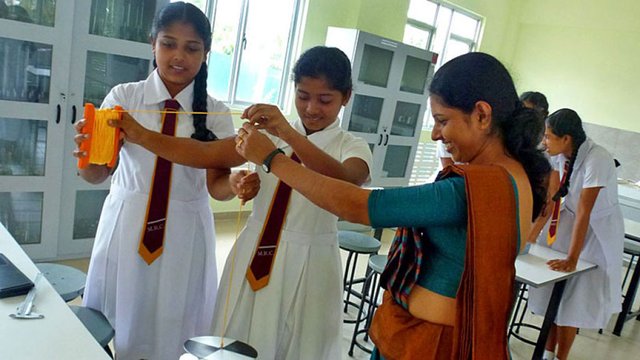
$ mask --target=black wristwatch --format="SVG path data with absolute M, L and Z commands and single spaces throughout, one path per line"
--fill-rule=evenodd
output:
M 277 148 L 270 153 L 269 153 L 263 161 L 262 165 L 262 169 L 266 172 L 264 173 L 270 173 L 271 171 L 271 163 L 274 157 L 278 154 L 285 154 L 285 153 L 282 149 L 278 148 Z

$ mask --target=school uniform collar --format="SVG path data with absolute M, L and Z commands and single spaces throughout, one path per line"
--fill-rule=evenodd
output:
M 307 138 L 314 144 L 321 149 L 325 148 L 326 145 L 341 131 L 340 124 L 340 119 L 337 117 L 335 121 L 325 128 L 310 135 L 307 135 Z M 307 134 L 302 121 L 299 119 L 294 122 L 293 126 L 296 130 L 302 134 Z
M 144 84 L 143 104 L 149 106 L 157 105 L 161 108 L 163 108 L 165 100 L 172 99 L 162 80 L 157 72 L 156 68 L 147 78 Z M 194 88 L 194 80 L 187 87 L 177 94 L 175 98 L 179 103 L 181 105 L 182 111 L 188 112 L 192 112 L 192 103 Z

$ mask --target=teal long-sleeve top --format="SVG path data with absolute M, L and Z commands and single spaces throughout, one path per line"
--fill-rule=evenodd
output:
M 424 259 L 418 285 L 444 296 L 455 298 L 464 268 L 464 264 L 467 233 L 467 205 L 464 178 L 456 176 L 431 183 L 417 186 L 393 189 L 376 190 L 371 193 L 367 203 L 371 225 L 375 228 L 392 227 L 411 227 L 424 228 L 429 241 L 424 246 Z

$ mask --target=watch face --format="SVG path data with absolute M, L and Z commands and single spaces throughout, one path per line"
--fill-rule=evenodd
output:
M 271 172 L 270 171 L 270 167 L 267 164 L 263 163 L 261 166 L 263 170 L 267 173 Z

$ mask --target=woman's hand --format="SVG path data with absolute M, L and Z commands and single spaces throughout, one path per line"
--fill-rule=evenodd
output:
M 547 263 L 550 269 L 557 271 L 566 272 L 570 272 L 575 271 L 577 264 L 577 259 L 572 258 L 568 257 L 565 259 L 559 259 L 549 260 Z
M 121 137 L 125 140 L 129 142 L 137 144 L 142 144 L 145 134 L 150 131 L 142 126 L 130 115 L 126 112 L 123 112 L 121 118 L 117 119 L 109 119 L 108 124 L 113 127 L 121 128 Z
M 241 201 L 243 205 L 252 199 L 257 195 L 260 188 L 260 180 L 258 174 L 255 172 L 251 172 L 247 170 L 233 171 L 229 176 L 229 181 L 232 191 Z
M 270 134 L 278 137 L 286 142 L 292 136 L 299 134 L 290 124 L 286 119 L 277 106 L 266 104 L 255 104 L 247 108 L 246 108 L 241 116 L 242 119 L 246 119 L 258 129 L 264 129 Z
M 269 153 L 276 149 L 276 148 L 272 141 L 265 135 L 260 132 L 255 126 L 248 122 L 246 122 L 239 130 L 235 140 L 236 144 L 236 151 L 247 160 L 253 162 L 254 164 L 261 165 Z

